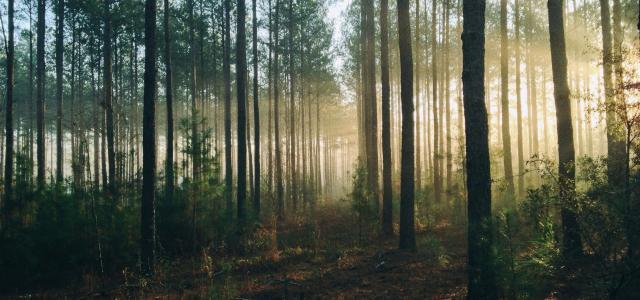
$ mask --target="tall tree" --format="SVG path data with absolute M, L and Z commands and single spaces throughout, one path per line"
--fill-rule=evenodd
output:
M 231 0 L 224 0 L 224 36 L 223 63 L 224 97 L 224 123 L 225 145 L 225 196 L 227 215 L 231 216 L 233 211 L 232 206 L 233 191 L 232 162 L 232 158 L 231 115 L 231 84 L 230 61 L 230 22 Z
M 171 51 L 170 18 L 170 7 L 169 0 L 164 0 L 164 13 L 163 17 L 165 33 L 164 34 L 164 38 L 165 73 L 166 71 L 165 80 L 166 108 L 167 119 L 166 124 L 167 128 L 166 157 L 166 193 L 167 199 L 171 200 L 173 195 L 175 179 L 174 174 L 174 162 L 173 158 L 174 154 L 174 126 L 173 103 L 173 80 L 171 56 Z
M 625 134 L 623 133 L 624 115 L 626 115 L 626 105 L 625 94 L 621 92 L 615 92 L 622 89 L 624 85 L 623 52 L 623 46 L 624 32 L 622 28 L 622 6 L 620 0 L 613 0 L 612 29 L 613 33 L 612 42 L 612 63 L 615 76 L 614 103 L 616 131 L 614 134 L 615 143 L 614 145 L 615 151 L 609 153 L 609 161 L 615 165 L 614 169 L 616 173 L 609 173 L 614 176 L 610 181 L 620 194 L 625 189 L 624 183 L 629 176 L 627 169 L 628 161 L 626 158 L 629 150 L 626 146 Z
M 415 166 L 414 157 L 414 132 L 413 115 L 414 111 L 413 100 L 413 67 L 411 43 L 411 34 L 409 10 L 409 0 L 397 0 L 397 7 L 398 37 L 399 45 L 401 88 L 402 120 L 401 177 L 400 206 L 400 230 L 399 249 L 416 249 L 414 221 L 414 170 Z
M 501 122 L 502 128 L 503 156 L 504 170 L 504 174 L 507 186 L 507 195 L 511 195 L 514 190 L 511 148 L 510 125 L 509 98 L 509 92 L 508 63 L 509 59 L 508 52 L 509 45 L 508 44 L 507 21 L 507 0 L 500 0 L 500 30 L 501 38 L 500 47 L 501 51 L 500 58 L 501 90 L 501 106 L 502 118 Z
M 4 177 L 4 202 L 2 203 L 4 207 L 4 220 L 8 223 L 13 217 L 13 180 L 14 162 L 13 164 L 14 148 L 13 111 L 14 73 L 14 0 L 8 0 L 8 41 L 6 47 L 6 81 L 6 104 L 5 127 L 5 145 L 6 149 L 5 154 Z
M 420 111 L 421 89 L 421 70 L 422 66 L 421 61 L 421 35 L 422 35 L 420 27 L 421 22 L 420 13 L 420 0 L 416 0 L 415 3 L 415 29 L 414 36 L 415 44 L 413 45 L 415 66 L 415 83 L 414 87 L 415 93 L 415 105 L 414 109 L 416 109 L 414 127 L 415 125 L 415 135 L 417 139 L 415 143 L 415 151 L 418 155 L 415 156 L 415 161 L 416 165 L 415 169 L 416 179 L 416 184 L 419 190 L 422 186 L 421 175 L 422 177 L 421 146 L 420 140 L 421 132 L 421 116 Z
M 45 180 L 45 131 L 44 113 L 45 81 L 45 12 L 45 0 L 38 0 L 37 9 L 37 31 L 36 52 L 37 100 L 37 117 L 36 115 L 37 136 L 36 140 L 37 146 L 37 182 L 38 190 L 42 190 L 44 188 Z
M 435 200 L 436 203 L 440 203 L 442 194 L 441 192 L 442 180 L 440 174 L 440 158 L 439 139 L 441 138 L 439 134 L 438 101 L 438 73 L 436 27 L 436 20 L 437 2 L 433 0 L 431 15 L 432 19 L 431 28 L 431 35 L 432 55 L 431 59 L 432 69 L 432 81 L 433 103 L 432 107 L 433 117 L 433 180 Z
M 364 43 L 362 46 L 363 51 L 362 55 L 363 77 L 364 123 L 366 127 L 365 134 L 365 142 L 367 178 L 368 188 L 371 193 L 377 211 L 379 201 L 378 172 L 378 150 L 377 109 L 376 85 L 375 72 L 375 41 L 374 4 L 373 0 L 362 0 L 362 8 L 364 15 L 364 24 L 362 24 L 364 33 Z
M 624 153 L 624 144 L 619 131 L 620 127 L 615 110 L 616 103 L 615 96 L 615 91 L 612 82 L 614 54 L 612 48 L 612 34 L 610 9 L 608 0 L 600 0 L 603 53 L 602 62 L 604 87 L 605 93 L 606 126 L 607 146 L 608 159 L 607 160 L 607 167 L 608 181 L 612 187 L 619 187 L 619 184 L 624 182 Z
M 157 83 L 156 79 L 157 71 L 156 65 L 157 55 L 156 26 L 156 15 L 157 5 L 156 0 L 145 0 L 145 58 L 144 89 L 143 102 L 144 100 L 143 117 L 143 175 L 141 209 L 141 263 L 143 272 L 148 275 L 153 274 L 154 270 L 155 254 L 155 198 L 156 176 L 156 126 L 155 116 Z
M 257 15 L 257 4 L 256 0 L 252 0 L 252 37 L 253 75 L 253 99 L 254 121 L 254 192 L 252 196 L 254 212 L 258 218 L 260 214 L 260 195 L 261 191 L 260 160 L 260 130 L 259 107 L 259 97 L 258 92 L 259 88 L 258 83 L 258 57 L 257 38 L 258 40 L 257 32 L 258 28 L 257 26 L 258 22 Z
M 63 147 L 63 130 L 62 126 L 63 110 L 63 55 L 64 47 L 63 43 L 64 31 L 64 0 L 58 0 L 56 8 L 56 30 L 55 53 L 56 90 L 57 109 L 56 124 L 56 183 L 61 184 L 63 180 L 63 162 L 64 158 Z
M 563 138 L 558 138 L 558 150 L 559 158 L 558 162 L 559 186 L 559 195 L 563 205 L 561 210 L 563 239 L 563 254 L 578 254 L 582 253 L 578 224 L 574 210 L 575 190 L 575 158 L 571 112 L 570 92 L 567 80 L 567 64 L 564 27 L 564 0 L 548 0 L 547 4 L 548 8 L 551 57 L 557 124 L 557 136 Z
M 190 84 L 191 110 L 191 128 L 192 164 L 193 179 L 199 179 L 200 175 L 201 159 L 202 154 L 200 150 L 200 146 L 201 142 L 199 137 L 198 126 L 198 112 L 197 108 L 198 102 L 197 77 L 196 62 L 197 52 L 196 54 L 195 33 L 195 29 L 196 25 L 194 17 L 194 0 L 187 0 L 188 9 L 189 35 L 190 72 L 189 76 Z
M 104 10 L 104 23 L 103 48 L 104 62 L 103 81 L 106 116 L 107 158 L 108 156 L 108 189 L 111 194 L 115 194 L 117 186 L 116 177 L 114 129 L 114 113 L 112 99 L 113 94 L 112 55 L 112 30 L 110 6 L 111 0 L 103 0 Z
M 237 16 L 236 39 L 236 69 L 237 113 L 237 167 L 238 171 L 237 180 L 237 215 L 240 228 L 244 225 L 245 213 L 245 203 L 247 183 L 247 151 L 246 126 L 247 128 L 246 95 L 247 68 L 246 57 L 246 31 L 245 27 L 246 9 L 244 0 L 238 0 L 236 10 Z
M 281 147 L 279 119 L 280 119 L 279 112 L 279 97 L 280 93 L 279 86 L 279 25 L 280 22 L 279 17 L 280 0 L 276 0 L 275 6 L 274 23 L 274 48 L 273 46 L 274 57 L 273 61 L 274 67 L 273 81 L 274 103 L 274 119 L 275 161 L 276 203 L 278 220 L 282 221 L 285 215 L 284 206 L 284 196 L 283 175 Z
M 295 98 L 296 89 L 295 82 L 296 76 L 294 66 L 294 48 L 293 39 L 295 35 L 294 14 L 293 15 L 294 7 L 293 9 L 294 4 L 293 0 L 289 0 L 288 5 L 288 49 L 289 85 L 289 130 L 290 134 L 289 139 L 289 155 L 290 195 L 292 202 L 292 208 L 295 213 L 297 206 L 297 200 L 298 196 L 297 189 L 297 174 L 296 167 L 297 163 L 296 148 L 296 138 L 295 113 L 296 115 Z
M 382 108 L 382 159 L 383 177 L 382 232 L 387 235 L 392 235 L 393 231 L 392 178 L 391 146 L 390 127 L 390 93 L 389 72 L 388 21 L 388 0 L 381 0 L 380 7 L 381 51 L 381 74 L 382 96 L 381 102 Z
M 491 180 L 488 135 L 488 124 L 485 100 L 484 78 L 485 62 L 485 12 L 486 2 L 482 0 L 463 0 L 463 30 L 462 37 L 463 59 L 463 97 L 465 120 L 466 161 L 467 175 L 468 227 L 468 299 L 498 299 L 495 275 L 493 268 L 491 214 Z
M 515 0 L 514 12 L 515 16 L 515 63 L 516 87 L 517 113 L 517 125 L 518 153 L 518 196 L 523 198 L 525 189 L 524 176 L 524 169 L 525 165 L 524 160 L 524 143 L 523 139 L 522 114 L 521 80 L 521 68 L 520 33 L 520 5 L 519 0 Z

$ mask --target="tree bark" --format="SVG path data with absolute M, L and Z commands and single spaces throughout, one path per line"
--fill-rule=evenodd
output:
M 392 202 L 393 198 L 392 191 L 392 180 L 391 176 L 392 172 L 391 155 L 390 118 L 390 95 L 389 72 L 388 21 L 388 0 L 381 0 L 380 8 L 381 50 L 381 74 L 382 96 L 381 102 L 382 106 L 382 149 L 383 179 L 382 232 L 386 235 L 393 235 L 393 207 Z
M 518 197 L 523 197 L 525 194 L 525 184 L 524 177 L 525 173 L 524 154 L 524 143 L 523 136 L 521 86 L 521 70 L 520 66 L 521 62 L 520 39 L 520 5 L 519 0 L 515 0 L 515 57 L 516 88 L 517 108 L 517 135 L 518 143 L 517 147 L 518 161 Z
M 414 132 L 413 115 L 414 111 L 413 102 L 413 68 L 411 42 L 411 30 L 409 20 L 409 0 L 397 0 L 398 39 L 399 43 L 401 76 L 402 127 L 401 172 L 400 234 L 399 245 L 400 249 L 416 249 L 414 221 L 414 170 L 415 166 L 414 157 Z
M 246 9 L 244 0 L 238 0 L 236 11 L 237 15 L 236 42 L 236 64 L 237 118 L 237 139 L 238 143 L 237 156 L 237 167 L 238 171 L 237 182 L 237 216 L 240 229 L 244 226 L 245 216 L 245 205 L 247 182 L 247 141 L 246 136 L 247 118 L 246 105 L 247 101 L 246 96 L 247 67 L 246 58 L 246 31 L 245 27 Z
M 260 127 L 258 94 L 259 90 L 258 81 L 258 61 L 257 38 L 257 13 L 256 15 L 257 5 L 256 0 L 252 0 L 252 23 L 253 29 L 252 33 L 253 53 L 253 99 L 254 121 L 254 182 L 253 205 L 254 213 L 258 218 L 260 215 L 260 197 L 261 190 L 260 147 Z
M 104 8 L 104 34 L 103 38 L 104 48 L 104 66 L 103 81 L 105 102 L 106 118 L 106 131 L 107 145 L 108 167 L 108 189 L 111 194 L 115 196 L 117 185 L 116 174 L 114 136 L 114 113 L 112 99 L 113 92 L 112 87 L 113 83 L 112 72 L 112 46 L 111 42 L 112 34 L 110 6 L 110 0 L 103 0 Z
M 6 51 L 6 77 L 6 103 L 5 126 L 5 147 L 4 182 L 4 203 L 3 203 L 4 226 L 10 227 L 13 222 L 15 205 L 13 198 L 13 183 L 14 161 L 13 163 L 14 149 L 13 110 L 14 80 L 14 0 L 8 0 L 8 41 Z
M 431 56 L 432 70 L 432 75 L 433 103 L 432 107 L 433 117 L 433 179 L 435 202 L 440 204 L 442 194 L 441 189 L 442 181 L 440 175 L 440 156 L 439 141 L 440 137 L 439 132 L 438 103 L 438 66 L 436 30 L 436 19 L 437 3 L 435 0 L 432 4 L 431 18 L 432 16 L 431 32 L 432 58 Z
M 202 155 L 200 148 L 202 142 L 199 137 L 198 126 L 197 127 L 199 120 L 197 107 L 198 103 L 197 79 L 196 58 L 195 29 L 196 26 L 194 18 L 194 0 L 188 0 L 187 3 L 189 11 L 188 13 L 189 23 L 189 43 L 190 65 L 190 72 L 189 76 L 190 84 L 191 110 L 191 129 L 192 163 L 192 175 L 194 180 L 198 180 L 200 176 L 201 159 Z
M 365 16 L 364 21 L 363 28 L 365 40 L 363 47 L 362 63 L 365 71 L 363 78 L 364 122 L 366 128 L 365 133 L 367 181 L 368 188 L 371 193 L 374 204 L 376 213 L 379 208 L 378 166 L 377 109 L 375 69 L 375 39 L 374 8 L 373 0 L 362 0 L 362 8 Z
M 510 125 L 509 98 L 508 91 L 509 93 L 508 64 L 509 58 L 508 53 L 507 14 L 507 0 L 501 0 L 500 5 L 500 11 L 501 53 L 500 57 L 501 91 L 502 134 L 504 174 L 506 183 L 506 195 L 513 195 L 514 187 L 511 148 Z
M 617 119 L 616 110 L 615 90 L 612 82 L 614 54 L 612 50 L 612 35 L 610 9 L 608 0 L 600 0 L 601 12 L 601 19 L 603 46 L 603 77 L 605 92 L 606 125 L 607 147 L 608 158 L 607 161 L 607 168 L 608 180 L 611 186 L 615 188 L 620 187 L 620 183 L 624 182 L 623 173 L 624 175 L 624 143 L 621 138 L 620 131 L 620 125 Z
M 491 180 L 488 135 L 488 124 L 484 90 L 485 22 L 485 8 L 486 4 L 484 0 L 463 0 L 463 31 L 462 35 L 463 59 L 463 95 L 465 122 L 466 156 L 467 172 L 468 228 L 468 299 L 498 299 L 495 275 L 493 268 L 491 214 Z
M 167 200 L 171 201 L 173 196 L 175 179 L 174 172 L 174 162 L 173 158 L 174 154 L 174 126 L 173 103 L 173 80 L 171 54 L 170 17 L 170 5 L 169 0 L 164 0 L 164 13 L 163 17 L 165 33 L 164 34 L 165 49 L 164 47 L 165 65 L 165 71 L 166 69 L 165 80 L 166 108 L 167 119 L 166 124 L 167 128 L 166 159 L 166 194 Z
M 274 66 L 273 82 L 274 96 L 274 128 L 275 160 L 276 201 L 278 221 L 283 221 L 285 216 L 284 203 L 283 171 L 282 164 L 281 146 L 279 122 L 279 97 L 280 93 L 279 86 L 279 50 L 278 46 L 279 40 L 279 14 L 280 0 L 276 0 L 275 7 L 275 12 L 274 19 L 275 23 L 274 50 L 274 58 L 273 62 Z
M 64 179 L 63 172 L 63 162 L 64 158 L 63 147 L 63 130 L 62 126 L 63 110 L 63 52 L 64 48 L 63 44 L 64 28 L 64 0 L 58 0 L 56 8 L 56 20 L 57 28 L 56 26 L 55 59 L 56 85 L 57 115 L 56 118 L 56 184 L 62 184 Z
M 37 11 L 37 30 L 36 53 L 37 99 L 37 114 L 36 118 L 37 134 L 36 140 L 37 146 L 37 186 L 39 191 L 43 190 L 45 183 L 45 132 L 44 115 L 45 81 L 45 25 L 45 0 L 38 0 Z
M 225 22 L 223 63 L 224 97 L 224 121 L 225 143 L 225 196 L 227 215 L 231 216 L 233 211 L 232 204 L 233 193 L 232 160 L 231 113 L 231 84 L 230 61 L 230 30 L 231 32 L 230 21 L 231 0 L 224 0 L 224 22 Z
M 156 64 L 157 57 L 156 24 L 156 13 L 157 7 L 156 0 L 145 0 L 145 60 L 144 89 L 143 136 L 143 179 L 141 209 L 141 261 L 143 273 L 150 275 L 154 273 L 155 253 L 155 197 L 156 175 L 156 127 L 155 116 L 157 83 L 156 78 L 157 73 Z
M 559 181 L 559 190 L 562 207 L 561 211 L 563 236 L 563 254 L 568 255 L 582 253 L 580 236 L 575 211 L 575 158 L 571 112 L 570 93 L 567 80 L 567 65 L 563 14 L 564 0 L 550 0 L 547 2 L 548 8 L 551 56 L 557 121 Z

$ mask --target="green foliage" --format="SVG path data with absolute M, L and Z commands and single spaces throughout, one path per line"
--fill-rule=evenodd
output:
M 367 180 L 367 172 L 365 167 L 361 160 L 357 164 L 353 175 L 352 190 L 350 194 L 351 200 L 351 207 L 357 221 L 359 236 L 359 240 L 362 241 L 363 231 L 368 231 L 369 228 L 377 219 L 376 205 L 372 202 L 377 200 L 373 198 L 371 191 L 368 189 Z

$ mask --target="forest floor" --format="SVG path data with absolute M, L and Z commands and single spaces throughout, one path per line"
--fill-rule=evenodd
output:
M 161 262 L 158 273 L 153 279 L 145 279 L 125 270 L 118 275 L 100 279 L 86 276 L 81 284 L 63 289 L 31 294 L 25 298 L 48 299 L 70 298 L 77 299 L 349 299 L 462 299 L 466 293 L 466 235 L 463 227 L 444 220 L 425 227 L 418 220 L 417 251 L 401 251 L 397 249 L 397 236 L 383 238 L 376 235 L 378 225 L 360 226 L 351 212 L 343 205 L 318 208 L 313 227 L 304 221 L 305 217 L 288 221 L 276 231 L 267 227 L 258 228 L 264 233 L 257 239 L 265 238 L 278 245 L 278 249 L 258 251 L 255 255 L 217 257 L 213 254 L 204 254 L 199 257 Z
M 390 238 L 342 253 L 339 258 L 328 258 L 287 264 L 271 273 L 255 274 L 258 284 L 240 289 L 240 297 L 250 299 L 307 299 L 455 299 L 464 297 L 466 285 L 466 248 L 464 232 L 449 225 L 435 227 L 432 231 L 419 234 L 418 239 L 428 246 L 415 252 L 397 251 L 397 238 Z M 287 285 L 283 281 L 288 279 L 296 281 Z M 280 279 L 273 285 L 273 278 Z

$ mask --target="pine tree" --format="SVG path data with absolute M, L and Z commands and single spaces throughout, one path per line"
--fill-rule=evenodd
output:
M 415 166 L 414 157 L 414 132 L 413 115 L 414 111 L 413 102 L 413 67 L 411 43 L 411 30 L 409 20 L 409 0 L 397 0 L 397 7 L 398 37 L 400 52 L 401 92 L 402 114 L 401 184 L 400 199 L 401 197 L 400 211 L 400 230 L 399 249 L 416 249 L 414 221 L 414 170 Z
M 485 103 L 484 82 L 485 7 L 487 3 L 483 0 L 463 0 L 463 30 L 462 37 L 463 59 L 463 97 L 465 120 L 466 155 L 467 173 L 468 235 L 468 299 L 498 299 L 495 275 L 493 268 L 491 214 L 491 180 L 488 135 L 488 127 L 487 112 Z
M 157 83 L 156 79 L 157 71 L 156 63 L 157 57 L 156 24 L 156 13 L 157 7 L 156 0 L 145 0 L 145 62 L 144 85 L 143 138 L 143 178 L 141 208 L 141 258 L 142 270 L 145 274 L 150 275 L 154 274 L 155 256 L 155 198 L 156 176 L 156 127 L 155 116 Z

